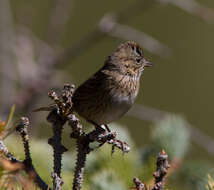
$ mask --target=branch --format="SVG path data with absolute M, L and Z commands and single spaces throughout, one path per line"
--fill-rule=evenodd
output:
M 54 62 L 56 63 L 55 65 L 61 68 L 63 68 L 67 66 L 69 59 L 69 65 L 72 59 L 73 60 L 77 57 L 81 55 L 87 50 L 91 47 L 93 46 L 100 41 L 105 39 L 107 37 L 108 33 L 102 29 L 100 28 L 100 24 L 103 20 L 107 14 L 103 16 L 91 32 L 89 33 L 78 42 L 75 44 L 67 48 L 62 54 L 58 56 Z M 117 22 L 124 22 L 134 18 L 135 17 L 139 14 L 146 11 L 154 5 L 155 1 L 153 0 L 139 0 L 130 4 L 128 7 L 114 13 L 114 18 L 116 18 Z M 133 34 L 131 38 L 134 38 Z
M 99 147 L 106 143 L 112 144 L 112 154 L 114 151 L 114 147 L 116 147 L 120 149 L 125 153 L 129 152 L 130 148 L 126 143 L 116 139 L 116 133 L 108 132 L 107 131 L 102 129 L 103 128 L 97 128 L 94 130 L 88 133 L 87 134 L 83 132 L 82 128 L 83 128 L 76 116 L 72 114 L 71 113 L 68 117 L 69 121 L 69 125 L 70 125 L 72 129 L 71 138 L 72 138 L 76 139 L 77 149 L 77 157 L 75 171 L 73 185 L 73 190 L 80 190 L 82 186 L 85 164 L 87 156 L 94 149 L 90 148 L 90 143 L 97 142 L 99 143 Z
M 106 14 L 101 20 L 98 26 L 101 32 L 105 33 L 110 36 L 125 40 L 132 40 L 137 42 L 145 49 L 152 53 L 161 57 L 166 57 L 170 56 L 171 52 L 169 48 L 165 45 L 158 41 L 158 40 L 147 34 L 142 31 L 138 31 L 138 30 L 127 25 L 123 25 L 118 23 L 115 16 L 112 14 Z
M 135 177 L 133 180 L 133 181 L 135 185 L 136 186 L 131 189 L 140 190 L 147 190 L 147 189 L 146 185 L 142 183 L 139 179 Z
M 63 184 L 62 180 L 60 183 L 57 181 L 61 180 L 62 155 L 67 149 L 63 146 L 61 142 L 62 140 L 62 133 L 63 127 L 66 121 L 58 115 L 57 110 L 58 109 L 53 109 L 49 114 L 47 118 L 48 122 L 50 122 L 52 125 L 53 137 L 49 138 L 48 143 L 49 144 L 51 145 L 54 151 L 54 169 L 53 167 L 54 173 L 52 174 L 53 184 L 53 188 L 54 190 L 58 189 L 62 189 L 58 186 Z
M 30 153 L 29 144 L 29 136 L 28 132 L 29 124 L 29 119 L 25 117 L 22 117 L 19 122 L 16 128 L 16 129 L 19 133 L 22 138 L 22 139 L 24 146 L 25 156 L 25 160 L 20 163 L 23 163 L 24 165 L 24 169 L 27 174 L 32 177 L 33 175 L 34 182 L 43 190 L 50 190 L 49 186 L 44 182 L 38 174 L 33 165 L 32 160 Z M 17 160 L 16 162 L 21 162 Z
M 168 156 L 164 150 L 161 150 L 163 151 L 159 153 L 157 159 L 157 168 L 153 175 L 155 179 L 155 184 L 153 188 L 151 189 L 154 190 L 164 190 L 165 180 L 167 172 L 168 168 L 169 170 L 170 165 L 168 163 Z
M 53 44 L 53 45 L 57 44 L 60 39 L 61 36 L 65 29 L 65 24 L 66 24 L 68 20 L 70 15 L 71 3 L 73 3 L 72 1 L 62 0 L 56 0 L 54 6 L 54 7 L 50 15 L 50 18 L 47 29 L 46 40 L 49 44 Z
M 155 183 L 151 190 L 164 190 L 166 175 L 168 170 L 170 166 L 168 163 L 168 156 L 164 150 L 162 150 L 158 155 L 157 160 L 157 164 L 156 162 L 157 167 L 156 171 L 153 174 L 153 175 L 155 179 Z M 147 186 L 143 183 L 137 178 L 135 177 L 133 180 L 135 187 L 133 187 L 133 189 L 140 190 L 148 190 Z
M 206 22 L 214 24 L 214 9 L 210 8 L 204 6 L 199 4 L 196 0 L 157 0 L 160 1 L 162 3 L 168 3 L 178 7 L 179 8 L 189 13 L 200 17 L 206 21 Z
M 28 132 L 29 122 L 28 118 L 24 117 L 22 117 L 18 123 L 16 127 L 16 129 L 19 133 L 22 138 L 22 139 L 24 146 L 25 156 L 25 160 L 19 160 L 14 156 L 10 153 L 8 149 L 1 139 L 0 140 L 0 153 L 3 154 L 6 159 L 5 159 L 2 157 L 0 157 L 0 162 L 4 168 L 10 171 L 24 170 L 28 175 L 29 177 L 33 179 L 36 184 L 43 190 L 51 190 L 51 189 L 41 178 L 35 169 L 32 163 L 29 146 L 29 139 Z
M 0 143 L 0 153 L 4 155 L 7 159 L 13 163 L 13 162 L 16 163 L 21 162 L 21 161 L 16 159 L 9 151 L 5 144 L 3 142 L 1 138 Z
M 53 147 L 54 153 L 54 173 L 52 174 L 53 182 L 53 189 L 61 189 L 63 182 L 60 177 L 61 175 L 62 159 L 62 155 L 67 149 L 63 146 L 61 142 L 62 140 L 62 133 L 63 127 L 66 122 L 67 118 L 66 117 L 69 112 L 70 114 L 71 108 L 71 98 L 74 90 L 74 86 L 66 84 L 62 92 L 61 96 L 59 96 L 53 91 L 49 93 L 49 97 L 54 100 L 55 104 L 55 107 L 53 107 L 47 118 L 48 122 L 52 123 L 53 137 L 48 140 L 48 143 Z

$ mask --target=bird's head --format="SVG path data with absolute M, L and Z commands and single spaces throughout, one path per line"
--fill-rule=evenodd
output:
M 144 69 L 144 67 L 149 67 L 153 65 L 148 61 L 145 58 L 143 52 L 141 48 L 136 42 L 132 41 L 128 41 L 119 45 L 119 47 L 115 50 L 111 56 L 112 61 L 114 64 L 114 65 L 119 67 L 125 72 L 126 72 L 131 75 L 141 75 L 141 74 Z

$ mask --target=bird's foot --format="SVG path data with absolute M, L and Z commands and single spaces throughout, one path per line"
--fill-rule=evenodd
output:
M 111 153 L 113 154 L 115 151 L 115 147 L 119 148 L 123 153 L 128 153 L 130 150 L 130 148 L 126 142 L 119 140 L 115 138 L 107 142 L 110 144 L 112 144 L 112 149 Z

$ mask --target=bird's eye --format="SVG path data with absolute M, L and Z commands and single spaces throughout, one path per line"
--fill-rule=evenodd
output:
M 136 61 L 138 63 L 140 63 L 141 59 L 139 58 L 137 58 Z

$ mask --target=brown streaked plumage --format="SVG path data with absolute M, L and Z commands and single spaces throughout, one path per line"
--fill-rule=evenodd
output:
M 126 113 L 130 109 L 134 102 L 139 91 L 140 79 L 144 67 L 152 65 L 144 58 L 142 50 L 137 43 L 130 41 L 123 43 L 106 59 L 104 66 L 100 69 L 91 77 L 78 87 L 74 93 L 73 98 L 73 108 L 77 113 L 88 121 L 96 125 L 107 124 L 118 119 Z

